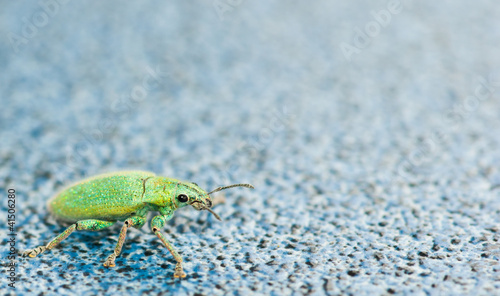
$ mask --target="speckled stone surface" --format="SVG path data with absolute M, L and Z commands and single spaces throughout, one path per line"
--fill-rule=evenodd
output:
M 179 211 L 163 230 L 185 260 L 186 280 L 173 280 L 174 260 L 147 225 L 140 230 L 131 229 L 115 268 L 108 270 L 101 266 L 116 244 L 121 222 L 104 232 L 75 232 L 58 247 L 34 259 L 17 258 L 16 290 L 8 288 L 7 269 L 2 265 L 0 291 L 20 295 L 263 295 L 377 295 L 400 294 L 423 295 L 500 295 L 500 54 L 500 6 L 494 1 L 293 1 L 180 1 L 164 3 L 150 1 L 56 2 L 47 0 L 39 2 L 2 1 L 0 16 L 0 186 L 2 194 L 2 222 L 6 225 L 7 188 L 16 189 L 16 246 L 20 251 L 44 244 L 65 229 L 47 216 L 45 201 L 67 184 L 98 173 L 135 168 L 194 182 L 207 190 L 232 183 L 254 183 L 256 190 L 232 189 L 216 195 L 227 200 L 213 209 L 224 219 L 221 223 L 208 213 L 186 208 Z M 1 263 L 8 263 L 7 228 L 2 226 Z

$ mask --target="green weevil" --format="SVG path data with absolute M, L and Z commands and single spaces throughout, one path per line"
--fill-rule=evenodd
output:
M 23 256 L 35 257 L 45 251 L 53 248 L 70 235 L 74 230 L 83 230 L 98 231 L 111 226 L 118 221 L 125 221 L 121 229 L 116 247 L 103 264 L 106 267 L 114 267 L 116 258 L 120 253 L 125 240 L 127 230 L 131 227 L 139 229 L 146 223 L 146 217 L 149 211 L 156 211 L 160 213 L 151 220 L 151 228 L 153 232 L 162 242 L 177 261 L 173 277 L 182 278 L 186 276 L 182 266 L 183 260 L 171 244 L 160 231 L 167 221 L 171 219 L 177 209 L 190 205 L 197 210 L 207 210 L 220 220 L 219 216 L 211 210 L 212 202 L 210 194 L 226 189 L 241 186 L 239 187 L 255 188 L 249 184 L 236 184 L 217 188 L 207 193 L 195 183 L 157 176 L 153 173 L 140 171 L 125 171 L 100 175 L 83 180 L 64 189 L 48 201 L 47 205 L 50 213 L 59 221 L 73 223 L 66 230 L 57 236 L 46 245 L 23 252 Z

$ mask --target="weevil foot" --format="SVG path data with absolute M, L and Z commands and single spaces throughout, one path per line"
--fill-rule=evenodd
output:
M 103 263 L 103 266 L 106 267 L 110 268 L 111 267 L 115 267 L 116 265 L 114 261 L 107 260 L 107 261 Z
M 177 263 L 175 268 L 174 277 L 175 278 L 184 278 L 186 277 L 186 273 L 184 272 L 181 264 L 179 263 Z
M 105 267 L 113 267 L 117 266 L 115 264 L 116 255 L 113 253 L 114 254 L 109 255 L 107 259 L 103 264 Z
M 22 256 L 25 257 L 29 256 L 29 257 L 33 258 L 42 253 L 46 250 L 46 247 L 44 246 L 40 246 L 33 249 L 29 250 L 28 250 L 22 253 Z

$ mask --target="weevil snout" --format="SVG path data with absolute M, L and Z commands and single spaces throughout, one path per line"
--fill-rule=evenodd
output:
M 196 209 L 200 211 L 202 210 L 206 210 L 210 212 L 212 214 L 220 221 L 221 221 L 221 219 L 214 211 L 210 209 L 212 206 L 212 202 L 210 198 L 209 197 L 201 200 L 196 200 L 191 203 L 192 206 Z
M 211 208 L 212 204 L 211 200 L 207 199 L 203 199 L 199 200 L 198 199 L 193 201 L 189 204 L 192 206 L 197 210 L 204 210 L 207 208 Z
M 220 217 L 212 210 L 211 211 L 212 203 L 212 202 L 210 198 L 206 198 L 204 201 L 206 205 L 204 209 L 208 211 L 212 214 L 220 221 L 222 221 Z
M 236 187 L 245 187 L 253 189 L 254 188 L 253 185 L 249 184 L 234 184 L 232 185 L 219 187 L 207 193 L 207 198 L 204 199 L 205 207 L 201 209 L 204 210 L 206 210 L 213 214 L 219 221 L 221 221 L 220 217 L 213 211 L 210 209 L 212 206 L 212 200 L 208 196 L 213 193 L 223 190 Z

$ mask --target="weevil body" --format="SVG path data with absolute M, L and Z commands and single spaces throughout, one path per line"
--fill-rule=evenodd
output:
M 225 189 L 239 186 L 253 188 L 251 184 L 236 184 L 218 188 L 208 193 L 194 183 L 158 176 L 151 172 L 133 171 L 126 171 L 101 175 L 81 181 L 66 188 L 49 200 L 47 204 L 50 212 L 57 220 L 72 223 L 66 230 L 51 241 L 45 246 L 40 246 L 24 252 L 23 256 L 35 257 L 44 251 L 52 249 L 75 230 L 83 230 L 98 231 L 111 226 L 118 221 L 124 221 L 117 244 L 113 252 L 103 264 L 107 267 L 114 267 L 116 257 L 120 254 L 126 235 L 127 229 L 131 227 L 140 228 L 145 224 L 148 212 L 155 211 L 160 213 L 151 220 L 151 228 L 153 232 L 163 243 L 177 261 L 174 277 L 186 277 L 182 265 L 182 259 L 170 243 L 160 231 L 167 221 L 172 218 L 175 210 L 190 205 L 199 210 L 207 210 L 220 220 L 219 216 L 211 210 L 213 204 L 209 194 Z

